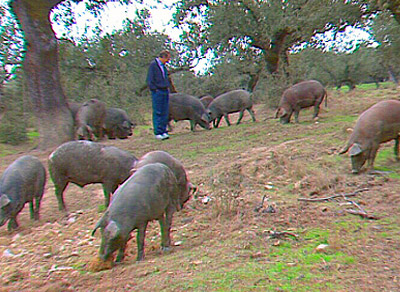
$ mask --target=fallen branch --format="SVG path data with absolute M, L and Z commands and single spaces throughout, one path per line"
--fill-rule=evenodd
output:
M 379 218 L 373 215 L 368 214 L 365 212 L 355 210 L 351 209 L 347 209 L 349 210 L 346 210 L 346 212 L 353 215 L 357 215 L 362 217 L 362 218 L 374 220 L 379 220 Z
M 294 234 L 295 233 L 285 231 L 281 232 L 277 231 L 269 230 L 266 232 L 268 233 L 270 238 L 278 238 L 276 239 L 282 238 L 287 236 L 291 236 L 295 238 L 296 240 L 298 239 L 298 235 Z
M 360 189 L 348 194 L 338 194 L 327 197 L 319 198 L 298 198 L 298 201 L 314 202 L 327 201 L 337 198 L 342 197 L 344 198 L 354 196 L 361 192 L 367 191 L 370 189 L 366 188 L 362 188 L 364 189 Z
M 261 204 L 254 209 L 255 212 L 259 212 L 263 207 L 265 199 L 266 199 L 266 195 L 263 195 L 262 201 Z

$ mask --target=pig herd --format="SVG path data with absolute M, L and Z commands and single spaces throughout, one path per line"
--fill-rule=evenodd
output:
M 115 147 L 103 145 L 93 141 L 72 141 L 63 144 L 54 150 L 48 158 L 48 169 L 55 188 L 55 192 L 60 210 L 66 211 L 66 206 L 64 200 L 64 191 L 70 182 L 82 187 L 88 184 L 101 183 L 104 191 L 106 211 L 94 228 L 93 235 L 98 228 L 102 234 L 99 258 L 105 262 L 113 259 L 114 252 L 118 250 L 116 261 L 120 261 L 124 258 L 125 248 L 133 230 L 137 230 L 137 243 L 138 249 L 137 260 L 142 260 L 144 256 L 144 243 L 146 227 L 149 221 L 158 220 L 161 228 L 161 246 L 163 250 L 168 250 L 171 242 L 170 235 L 173 214 L 177 211 L 181 210 L 190 197 L 195 188 L 190 182 L 182 163 L 165 151 L 151 151 L 138 160 L 133 154 Z M 18 227 L 17 216 L 23 208 L 25 204 L 29 202 L 31 219 L 39 220 L 39 210 L 46 183 L 46 169 L 37 157 L 26 155 L 19 158 L 9 165 L 0 179 L 0 227 L 8 221 L 8 230 L 13 230 Z M 114 195 L 110 204 L 110 194 Z
M 173 214 L 182 209 L 195 189 L 188 179 L 185 169 L 180 161 L 164 151 L 152 151 L 138 159 L 130 153 L 119 148 L 90 141 L 72 141 L 63 144 L 53 151 L 48 158 L 48 170 L 54 185 L 59 210 L 66 211 L 64 192 L 70 182 L 82 187 L 88 184 L 101 183 L 104 192 L 106 211 L 94 228 L 93 235 L 99 228 L 102 234 L 99 255 L 99 259 L 104 262 L 114 259 L 113 255 L 117 251 L 116 262 L 123 261 L 126 245 L 131 237 L 131 232 L 137 229 L 137 260 L 144 259 L 144 244 L 146 228 L 149 221 L 158 220 L 161 228 L 161 248 L 168 251 L 171 242 L 170 235 Z M 41 201 L 47 180 L 45 167 L 35 156 L 26 155 L 19 158 L 7 167 L 0 179 L 0 227 L 8 221 L 8 229 L 13 230 L 18 227 L 17 216 L 23 208 L 25 204 L 29 203 L 31 219 L 38 220 Z M 348 143 L 338 154 L 349 152 L 352 164 L 352 173 L 358 173 L 363 165 L 368 161 L 368 168 L 373 169 L 374 160 L 380 144 L 395 139 L 394 151 L 397 161 L 399 150 L 400 115 L 400 100 L 385 100 L 377 103 L 360 115 Z M 232 90 L 213 99 L 210 95 L 199 98 L 180 93 L 170 94 L 170 120 L 190 120 L 192 131 L 197 124 L 206 129 L 210 129 L 210 122 L 217 128 L 223 116 L 230 126 L 228 115 L 235 112 L 240 112 L 237 124 L 241 121 L 245 110 L 255 119 L 251 94 L 244 90 Z M 85 140 L 100 139 L 105 135 L 109 138 L 126 138 L 132 134 L 133 124 L 124 110 L 116 108 L 106 108 L 104 103 L 96 99 L 92 99 L 82 104 L 70 103 L 70 108 L 75 120 L 77 137 Z M 293 112 L 297 123 L 299 112 L 303 108 L 314 107 L 314 117 L 318 116 L 320 103 L 327 98 L 326 90 L 318 81 L 308 80 L 294 85 L 283 93 L 276 115 L 282 123 L 289 123 Z
M 132 130 L 136 125 L 129 118 L 125 110 L 119 108 L 111 107 L 107 108 L 104 102 L 97 99 L 91 99 L 81 104 L 73 102 L 68 104 L 74 121 L 76 137 L 77 139 L 94 141 L 95 140 L 101 140 L 105 135 L 110 139 L 120 138 L 118 139 L 125 139 L 132 135 Z

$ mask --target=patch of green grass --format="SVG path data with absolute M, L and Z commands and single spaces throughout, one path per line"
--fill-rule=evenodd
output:
M 358 116 L 359 115 L 344 115 L 346 116 L 340 115 L 335 115 L 337 116 L 332 116 L 327 118 L 322 121 L 324 123 L 341 122 L 353 122 L 357 120 Z
M 101 213 L 102 213 L 107 209 L 105 205 L 102 204 L 98 206 L 98 212 Z
M 251 291 L 255 290 L 266 291 L 277 291 L 276 289 L 287 291 L 336 291 L 343 288 L 340 283 L 334 281 L 334 277 L 335 269 L 331 268 L 337 264 L 354 264 L 354 258 L 340 251 L 331 250 L 329 253 L 319 253 L 314 250 L 319 244 L 328 242 L 329 234 L 329 230 L 319 229 L 313 229 L 306 232 L 301 243 L 292 241 L 283 241 L 277 246 L 270 246 L 269 251 L 265 250 L 260 250 L 260 252 L 265 253 L 267 257 L 260 259 L 251 259 L 244 261 L 239 260 L 233 261 L 229 265 L 225 264 L 219 270 L 209 269 L 202 272 L 197 272 L 195 277 L 185 283 L 178 284 L 181 288 L 199 291 L 205 289 L 213 291 Z M 321 282 L 320 279 L 326 279 Z
M 39 132 L 35 131 L 30 131 L 32 132 L 28 132 L 27 135 L 29 138 L 35 138 L 39 137 Z

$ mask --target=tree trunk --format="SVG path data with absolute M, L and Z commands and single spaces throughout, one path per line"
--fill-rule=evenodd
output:
M 283 30 L 278 31 L 274 36 L 270 43 L 270 48 L 266 49 L 265 48 L 264 56 L 266 61 L 267 67 L 268 72 L 272 74 L 276 73 L 278 71 L 280 58 L 282 53 L 285 48 L 284 44 L 286 37 L 290 34 L 288 30 L 287 29 L 283 29 Z
M 389 65 L 388 68 L 388 73 L 391 80 L 397 85 L 399 84 L 399 82 L 393 69 L 391 65 Z
M 73 120 L 61 85 L 58 58 L 59 54 L 57 41 L 49 19 L 49 14 L 54 5 L 62 1 L 42 0 L 14 0 L 12 4 L 12 8 L 20 23 L 22 31 L 24 31 L 26 44 L 26 54 L 23 65 L 27 84 L 27 90 L 33 105 L 33 109 L 37 120 L 39 135 L 39 143 L 38 148 L 42 150 L 53 148 L 63 143 L 74 139 Z

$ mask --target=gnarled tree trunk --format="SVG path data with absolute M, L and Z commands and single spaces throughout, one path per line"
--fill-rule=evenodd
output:
M 12 3 L 12 8 L 20 23 L 22 29 L 25 35 L 26 45 L 26 54 L 23 65 L 27 84 L 27 90 L 31 98 L 35 115 L 37 118 L 38 129 L 40 137 L 38 147 L 43 150 L 55 147 L 64 142 L 74 139 L 73 125 L 73 121 L 60 81 L 58 44 L 49 19 L 49 13 L 53 7 L 63 1 L 47 0 L 14 0 Z

